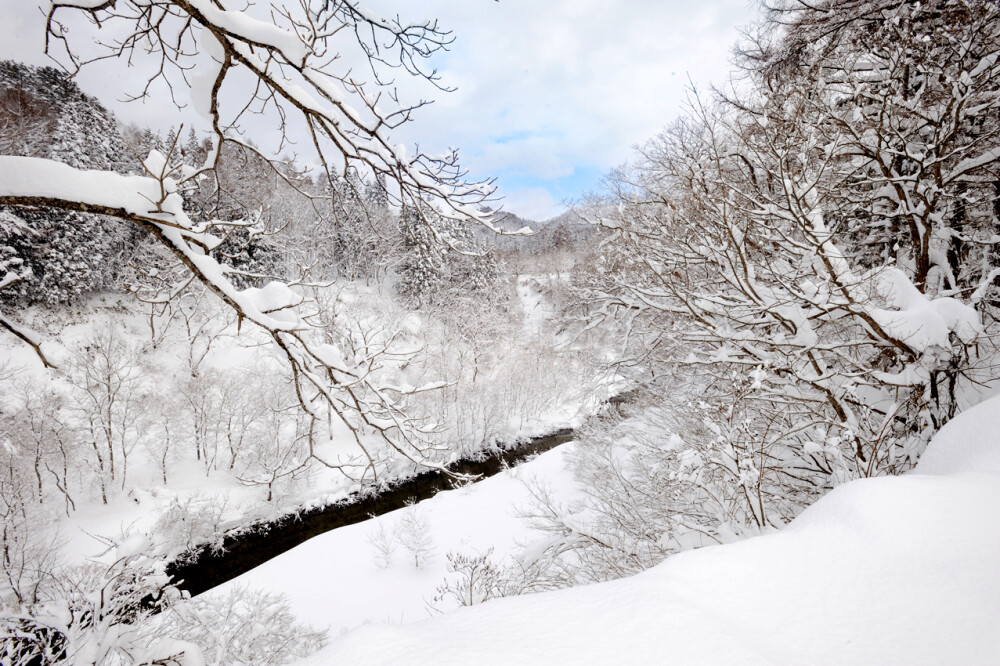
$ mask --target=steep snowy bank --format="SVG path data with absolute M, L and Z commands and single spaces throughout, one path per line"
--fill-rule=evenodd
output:
M 902 477 L 849 482 L 823 498 L 782 531 L 738 543 L 683 553 L 643 574 L 627 580 L 533 596 L 503 599 L 417 623 L 401 626 L 367 626 L 352 632 L 304 663 L 346 663 L 725 663 L 797 664 L 892 663 L 995 663 L 1000 653 L 1000 437 L 1000 398 L 994 398 L 962 415 L 937 435 L 917 471 Z

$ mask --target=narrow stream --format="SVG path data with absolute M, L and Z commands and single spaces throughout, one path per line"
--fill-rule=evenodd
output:
M 284 516 L 276 520 L 251 525 L 238 534 L 226 536 L 220 549 L 203 546 L 188 552 L 168 565 L 166 571 L 176 582 L 178 588 L 196 596 L 228 581 L 299 545 L 309 539 L 334 529 L 358 523 L 432 497 L 440 491 L 452 489 L 461 482 L 439 470 L 429 470 L 406 479 L 376 493 L 356 493 L 333 504 Z M 453 473 L 487 478 L 532 456 L 552 449 L 573 439 L 576 431 L 563 429 L 547 435 L 531 439 L 517 446 L 495 451 L 480 459 L 465 459 L 454 462 L 447 468 Z M 609 401 L 613 404 L 623 402 L 620 398 Z

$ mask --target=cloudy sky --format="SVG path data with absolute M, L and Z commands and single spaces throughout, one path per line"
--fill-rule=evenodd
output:
M 428 87 L 421 94 L 435 97 L 435 103 L 421 111 L 416 121 L 393 139 L 418 143 L 430 153 L 457 145 L 472 178 L 497 177 L 505 208 L 532 219 L 546 219 L 564 210 L 562 204 L 597 186 L 604 172 L 630 158 L 631 147 L 654 135 L 681 111 L 689 79 L 701 87 L 726 79 L 731 47 L 755 14 L 753 0 L 419 0 L 369 0 L 374 9 L 409 20 L 436 16 L 457 38 L 449 51 L 433 59 L 444 83 L 458 89 L 446 95 Z M 0 58 L 13 58 L 37 64 L 46 62 L 42 53 L 42 15 L 37 4 L 28 0 L 0 0 L 3 21 L 0 25 Z M 115 102 L 130 75 L 120 69 L 103 66 L 81 73 L 79 84 L 125 119 L 163 127 L 169 126 L 176 114 L 167 100 L 140 105 Z

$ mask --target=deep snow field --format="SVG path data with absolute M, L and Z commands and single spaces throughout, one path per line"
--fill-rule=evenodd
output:
M 443 571 L 441 552 L 457 547 L 481 550 L 495 544 L 501 553 L 518 537 L 531 537 L 508 517 L 523 496 L 511 476 L 495 477 L 470 488 L 442 494 L 422 505 L 439 554 L 420 572 L 402 561 L 383 571 L 373 565 L 367 536 L 378 523 L 359 525 L 319 537 L 243 577 L 244 582 L 287 593 L 293 609 L 311 623 L 331 626 L 331 644 L 301 664 L 642 664 L 994 664 L 1000 662 L 1000 396 L 962 413 L 936 436 L 917 468 L 905 476 L 854 481 L 837 488 L 780 531 L 739 542 L 682 553 L 633 578 L 585 587 L 498 600 L 438 615 L 426 606 Z M 557 448 L 517 471 L 549 477 L 561 492 L 570 492 Z M 371 620 L 365 625 L 338 638 L 341 628 Z M 391 514 L 380 522 L 399 520 Z
M 299 620 L 330 631 L 327 646 L 300 664 L 632 663 L 889 664 L 1000 664 L 1000 396 L 964 412 L 935 437 L 917 468 L 904 476 L 855 481 L 838 487 L 782 530 L 735 543 L 685 552 L 634 578 L 580 588 L 496 600 L 471 608 L 459 608 L 452 598 L 439 598 L 439 586 L 449 578 L 447 554 L 486 554 L 499 564 L 546 538 L 517 516 L 532 501 L 525 482 L 535 480 L 551 489 L 559 502 L 571 504 L 577 489 L 564 461 L 574 444 L 566 444 L 502 474 L 366 522 L 324 534 L 208 594 L 221 596 L 239 586 L 283 594 Z M 265 502 L 263 487 L 245 485 L 225 470 L 207 470 L 179 451 L 166 485 L 157 478 L 161 470 L 138 447 L 129 474 L 129 489 L 114 492 L 107 507 L 91 491 L 79 494 L 77 511 L 58 523 L 67 558 L 94 557 L 107 548 L 91 535 L 148 534 L 156 541 L 157 516 L 172 506 L 207 507 L 217 531 L 303 503 L 334 500 L 348 491 L 349 484 L 318 474 L 287 488 L 275 502 Z M 215 342 L 204 366 L 235 372 L 261 362 L 269 354 L 250 337 L 224 335 Z M 143 355 L 146 389 L 187 373 L 187 342 L 177 338 Z M 53 325 L 60 335 L 45 347 L 57 362 L 69 364 L 72 349 L 86 343 L 94 322 Z M 525 316 L 523 338 L 542 333 L 547 307 L 530 281 L 521 280 L 518 291 Z M 550 405 L 532 421 L 517 423 L 535 432 L 578 421 L 585 409 L 571 403 Z M 141 316 L 123 311 L 118 303 L 103 303 L 95 309 L 113 318 L 140 352 L 146 324 Z M 7 358 L 23 363 L 40 382 L 52 378 L 23 347 L 8 347 Z

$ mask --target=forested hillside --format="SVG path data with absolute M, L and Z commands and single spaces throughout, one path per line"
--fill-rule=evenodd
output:
M 988 0 L 785 0 L 765 7 L 735 46 L 732 79 L 690 91 L 685 110 L 561 216 L 537 223 L 502 208 L 494 180 L 470 180 L 454 149 L 436 155 L 395 142 L 427 100 L 407 97 L 418 84 L 446 93 L 436 61 L 455 38 L 435 22 L 382 17 L 353 1 L 240 6 L 206 0 L 44 3 L 49 67 L 0 60 L 0 625 L 4 664 L 255 664 L 474 660 L 480 635 L 495 660 L 530 662 L 644 660 L 867 663 L 892 659 L 988 663 L 996 654 L 996 557 L 993 436 L 988 413 L 1000 369 L 1000 7 Z M 457 487 L 478 481 L 454 470 L 534 437 L 571 427 L 574 442 L 516 471 L 400 509 L 397 497 L 355 529 L 272 560 L 269 570 L 190 600 L 167 572 L 248 533 L 281 542 L 281 528 L 308 513 L 379 501 L 431 469 Z M 138 91 L 86 95 L 73 78 L 81 69 L 128 66 L 132 59 L 151 65 Z M 169 129 L 122 123 L 104 106 L 122 95 L 176 104 L 178 122 Z M 340 631 L 374 621 L 412 622 L 428 612 L 446 614 L 423 629 L 364 629 L 324 647 Z M 325 627 L 303 589 L 335 597 L 331 635 L 296 620 L 296 612 Z M 952 650 L 937 622 L 963 636 Z

